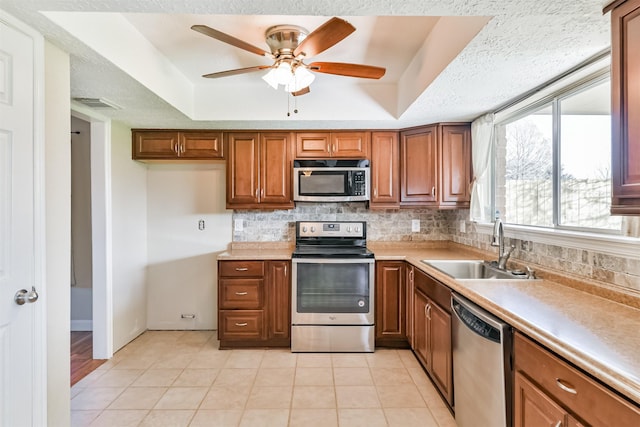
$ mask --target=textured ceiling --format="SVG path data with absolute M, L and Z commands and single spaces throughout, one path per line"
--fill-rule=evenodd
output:
M 318 128 L 399 128 L 434 122 L 469 120 L 502 105 L 609 47 L 609 15 L 602 16 L 602 0 L 573 0 L 569 2 L 511 0 L 361 0 L 357 1 L 299 0 L 223 1 L 201 0 L 112 0 L 0 0 L 0 7 L 43 33 L 45 37 L 71 55 L 72 97 L 104 97 L 123 107 L 122 111 L 99 111 L 132 127 L 181 128 Z M 355 24 L 356 32 L 314 59 L 385 66 L 389 72 L 379 81 L 320 75 L 312 85 L 310 94 L 297 98 L 299 114 L 285 115 L 295 106 L 282 91 L 276 93 L 260 79 L 260 73 L 213 80 L 200 79 L 201 74 L 227 69 L 266 64 L 270 61 L 191 31 L 188 26 L 202 22 L 264 49 L 264 27 L 277 24 L 298 24 L 311 31 L 332 16 L 339 16 Z M 471 17 L 486 17 L 484 21 L 473 22 Z

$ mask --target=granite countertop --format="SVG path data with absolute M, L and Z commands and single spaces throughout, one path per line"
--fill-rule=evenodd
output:
M 426 259 L 494 259 L 491 255 L 474 249 L 444 242 L 433 242 L 422 244 L 402 244 L 388 245 L 371 243 L 370 248 L 375 254 L 376 260 L 405 260 L 450 287 L 454 291 L 482 307 L 619 392 L 640 405 L 640 302 L 628 296 L 611 300 L 609 290 L 602 291 L 608 298 L 598 295 L 598 288 L 583 290 L 568 282 L 564 284 L 559 276 L 549 275 L 550 279 L 540 270 L 541 280 L 534 281 L 514 280 L 487 281 L 483 280 L 456 280 L 420 261 Z M 236 247 L 220 255 L 218 259 L 290 259 L 293 246 L 279 247 Z

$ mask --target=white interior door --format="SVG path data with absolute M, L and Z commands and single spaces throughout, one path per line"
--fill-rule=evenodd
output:
M 36 253 L 40 253 L 41 248 L 36 247 L 36 224 L 34 210 L 38 204 L 34 162 L 35 132 L 34 124 L 35 106 L 34 53 L 35 49 L 33 37 L 4 22 L 4 16 L 0 14 L 0 287 L 0 426 L 20 427 L 25 426 L 43 425 L 43 389 L 46 361 L 46 353 L 44 349 L 42 321 L 44 308 L 43 300 L 36 301 L 36 291 L 42 291 L 42 284 L 36 266 Z M 26 291 L 22 297 L 24 304 L 20 305 L 15 300 L 16 295 L 22 288 Z

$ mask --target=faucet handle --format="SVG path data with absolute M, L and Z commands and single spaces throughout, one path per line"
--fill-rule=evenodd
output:
M 526 266 L 527 275 L 527 279 L 536 279 L 535 272 L 535 271 L 528 266 Z

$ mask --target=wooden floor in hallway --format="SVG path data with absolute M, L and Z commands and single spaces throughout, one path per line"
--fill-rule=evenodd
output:
M 71 331 L 71 346 L 70 350 L 71 355 L 70 359 L 71 369 L 70 382 L 72 386 L 107 361 L 104 360 L 93 359 L 92 332 L 90 331 Z

